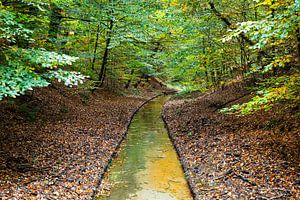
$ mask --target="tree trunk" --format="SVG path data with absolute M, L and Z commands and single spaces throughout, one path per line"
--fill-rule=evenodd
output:
M 101 68 L 99 74 L 99 79 L 98 79 L 100 82 L 100 87 L 102 86 L 105 78 L 106 65 L 107 65 L 109 50 L 109 46 L 111 41 L 112 31 L 114 24 L 113 20 L 111 19 L 109 22 L 108 32 L 106 40 L 105 47 L 104 55 L 103 55 Z
M 132 77 L 130 77 L 130 78 L 126 84 L 124 88 L 127 89 L 129 88 L 130 84 L 132 81 Z M 132 69 L 130 75 L 132 76 L 134 73 L 134 69 Z
M 298 28 L 297 31 L 296 35 L 297 34 L 296 36 L 297 40 L 297 55 L 298 59 L 297 57 L 298 63 L 298 67 L 300 67 L 300 28 Z
M 5 66 L 7 63 L 6 55 L 5 54 L 2 50 L 1 48 L 0 50 L 0 64 Z
M 297 46 L 297 64 L 299 68 L 300 66 L 300 26 L 298 23 L 296 26 L 296 38 L 297 42 L 296 40 L 297 44 L 296 44 Z M 299 15 L 297 12 L 297 16 L 299 17 Z
M 96 41 L 95 42 L 94 53 L 92 63 L 92 70 L 96 69 L 94 68 L 96 59 L 97 48 L 98 46 L 99 35 L 100 29 L 100 25 L 98 25 L 97 30 Z
M 208 73 L 207 62 L 205 58 L 204 63 L 204 70 L 206 82 L 209 83 L 209 74 Z M 202 46 L 203 44 L 202 52 L 205 56 L 206 55 L 205 40 L 202 40 Z
M 59 27 L 62 21 L 63 16 L 62 15 L 62 9 L 60 9 L 57 5 L 53 4 L 51 4 L 51 12 L 49 28 L 48 32 L 48 36 L 50 40 L 53 39 L 57 40 L 57 35 L 59 31 Z

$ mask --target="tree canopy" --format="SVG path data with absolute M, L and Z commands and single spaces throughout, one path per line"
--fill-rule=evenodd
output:
M 242 79 L 251 79 L 256 85 L 257 95 L 249 103 L 222 110 L 226 112 L 247 114 L 260 109 L 270 109 L 274 103 L 282 100 L 299 101 L 300 30 L 299 0 L 261 0 L 249 1 L 223 0 L 219 1 L 207 0 L 197 0 L 131 1 L 127 0 L 117 1 L 95 0 L 55 0 L 42 2 L 37 0 L 1 0 L 0 5 L 0 99 L 21 95 L 34 88 L 48 86 L 54 80 L 62 81 L 69 86 L 78 85 L 87 77 L 97 88 L 106 85 L 112 87 L 116 86 L 120 89 L 138 86 L 142 81 L 150 77 L 157 77 L 176 88 L 180 88 L 183 92 L 208 90 Z

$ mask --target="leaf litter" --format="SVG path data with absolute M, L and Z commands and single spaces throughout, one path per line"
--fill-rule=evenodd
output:
M 266 112 L 261 111 L 249 116 L 237 116 L 220 114 L 217 110 L 235 103 L 242 103 L 251 97 L 245 89 L 243 84 L 239 83 L 228 86 L 224 89 L 200 95 L 191 99 L 176 99 L 169 102 L 164 106 L 163 116 L 167 124 L 169 132 L 181 159 L 190 184 L 196 199 L 300 199 L 300 146 L 299 117 L 293 114 L 299 112 L 299 105 L 290 106 L 286 103 L 282 103 L 276 106 L 274 110 Z
M 154 93 L 147 93 L 143 97 L 123 96 L 118 96 L 104 90 L 99 90 L 89 96 L 88 103 L 77 93 L 60 85 L 53 87 L 36 89 L 32 95 L 20 97 L 13 104 L 8 101 L 1 102 L 0 111 L 0 193 L 1 199 L 90 199 L 93 195 L 97 188 L 98 181 L 117 145 L 125 134 L 127 126 L 133 114 L 139 106 Z M 37 111 L 33 113 L 34 107 Z

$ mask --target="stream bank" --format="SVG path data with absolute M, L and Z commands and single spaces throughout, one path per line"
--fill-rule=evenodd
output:
M 251 97 L 241 84 L 235 84 L 218 91 L 202 94 L 191 99 L 183 99 L 171 100 L 164 106 L 163 117 L 166 122 L 172 139 L 178 152 L 186 174 L 196 199 L 300 199 L 300 152 L 299 117 L 293 115 L 299 111 L 299 107 L 289 107 L 284 104 L 276 105 L 274 109 L 267 112 L 261 111 L 245 117 L 241 116 L 224 115 L 217 112 L 223 105 L 229 106 L 235 103 L 241 103 L 247 101 Z
M 104 90 L 98 90 L 93 94 L 89 95 L 73 93 L 75 91 L 57 84 L 55 87 L 37 88 L 32 96 L 24 96 L 15 101 L 20 101 L 18 105 L 3 101 L 0 107 L 0 195 L 1 199 L 91 199 L 96 190 L 99 179 L 103 173 L 118 145 L 123 138 L 133 115 L 144 102 L 155 96 L 155 92 L 148 92 L 143 96 L 120 96 Z

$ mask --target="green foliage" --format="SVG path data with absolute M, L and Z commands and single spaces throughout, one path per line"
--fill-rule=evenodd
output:
M 200 87 L 196 86 L 198 87 L 192 87 L 188 86 L 190 87 L 185 87 L 181 88 L 181 90 L 177 93 L 176 94 L 177 97 L 186 98 L 190 98 L 192 93 L 195 92 L 201 92 L 198 88 Z M 204 92 L 203 90 L 202 92 Z
M 270 8 L 270 12 L 260 20 L 243 22 L 238 24 L 238 28 L 231 30 L 228 36 L 223 41 L 229 41 L 239 37 L 244 34 L 254 41 L 250 48 L 261 53 L 263 51 L 271 57 L 264 59 L 262 66 L 257 63 L 252 64 L 248 75 L 267 75 L 271 77 L 262 81 L 262 83 L 259 88 L 258 95 L 253 98 L 250 102 L 240 105 L 235 105 L 230 108 L 226 108 L 222 110 L 223 112 L 230 113 L 250 114 L 255 111 L 263 109 L 264 110 L 268 110 L 272 108 L 276 102 L 287 100 L 294 101 L 299 100 L 299 75 L 297 71 L 293 71 L 296 67 L 289 68 L 290 75 L 272 77 L 272 73 L 276 72 L 289 66 L 294 66 L 296 62 L 294 50 L 290 47 L 300 45 L 296 43 L 299 36 L 299 28 L 300 18 L 298 14 L 300 7 L 299 1 L 291 1 L 287 0 L 278 2 L 263 0 L 265 1 L 258 1 L 260 6 L 266 6 Z
M 240 36 L 240 34 L 247 34 L 252 41 L 256 41 L 254 45 L 249 48 L 259 50 L 273 46 L 277 47 L 278 45 L 285 46 L 288 50 L 288 46 L 296 40 L 297 34 L 299 28 L 300 18 L 297 14 L 300 8 L 298 0 L 291 3 L 291 1 L 286 1 L 276 4 L 276 6 L 272 6 L 273 12 L 267 16 L 260 20 L 256 21 L 249 21 L 243 22 L 238 24 L 238 28 L 234 30 L 230 30 L 229 29 L 230 33 L 223 41 L 231 40 Z M 262 73 L 268 72 L 274 68 L 279 67 L 283 67 L 290 63 L 292 59 L 292 57 L 289 51 L 286 51 L 284 56 L 280 54 L 274 55 L 273 61 L 262 68 L 255 67 L 252 72 L 258 72 L 260 69 Z M 261 4 L 268 4 L 267 0 L 262 2 Z
M 26 90 L 33 90 L 34 87 L 44 87 L 49 85 L 50 84 L 46 80 L 39 76 L 35 73 L 30 73 L 26 68 L 21 66 L 17 63 L 11 62 L 11 64 L 17 64 L 13 66 L 6 66 L 0 65 L 0 76 L 1 80 L 0 91 L 0 100 L 4 97 L 14 97 L 25 94 Z
M 239 105 L 234 105 L 230 108 L 225 108 L 221 110 L 221 112 L 231 114 L 236 114 L 247 115 L 259 110 L 269 110 L 277 103 L 281 101 L 285 101 L 298 102 L 300 99 L 300 74 L 296 74 L 289 76 L 282 76 L 270 79 L 260 87 L 263 89 L 258 91 L 256 96 L 252 98 L 249 102 Z
M 97 85 L 100 83 L 97 81 L 91 80 L 87 80 L 85 81 L 81 84 L 78 86 L 79 91 L 80 90 L 87 91 L 92 91 L 98 88 Z
M 23 61 L 29 63 L 33 65 L 32 67 L 39 68 L 39 69 L 43 68 L 52 69 L 56 69 L 63 66 L 68 65 L 72 65 L 75 61 L 79 59 L 78 57 L 69 56 L 64 54 L 59 54 L 55 52 L 51 52 L 47 51 L 44 49 L 38 49 L 31 48 L 33 49 L 20 50 L 20 48 L 18 54 L 23 57 Z
M 184 96 L 193 91 L 204 91 L 221 86 L 234 79 L 246 76 L 252 76 L 258 80 L 264 79 L 258 90 L 262 91 L 247 104 L 237 106 L 226 110 L 229 112 L 247 114 L 260 109 L 270 109 L 277 101 L 290 100 L 295 97 L 296 77 L 297 71 L 291 70 L 297 67 L 297 48 L 299 48 L 299 1 L 285 0 L 280 1 L 262 0 L 245 0 L 241 1 L 231 0 L 209 1 L 205 0 L 139 1 L 126 0 L 122 1 L 56 0 L 45 2 L 34 0 L 20 0 L 10 5 L 1 4 L 0 17 L 0 68 L 0 100 L 6 96 L 14 97 L 34 88 L 47 86 L 54 80 L 63 81 L 67 86 L 77 85 L 83 82 L 84 76 L 79 73 L 68 71 L 75 70 L 90 76 L 90 80 L 79 89 L 95 90 L 102 82 L 102 78 L 106 81 L 104 85 L 118 91 L 117 87 L 121 88 L 136 87 L 142 82 L 153 76 L 158 76 L 169 85 L 181 89 L 180 95 Z
M 51 82 L 51 80 L 58 79 L 58 81 L 62 81 L 68 86 L 76 85 L 83 82 L 84 76 L 77 72 L 71 72 L 60 69 L 54 70 L 61 66 L 70 65 L 78 58 L 65 55 L 61 55 L 54 52 L 50 52 L 42 50 L 30 49 L 10 49 L 6 55 L 13 59 L 8 59 L 6 66 L 0 64 L 0 76 L 1 80 L 0 91 L 0 100 L 4 97 L 14 97 L 25 94 L 26 90 L 33 90 L 34 87 L 43 87 L 48 86 Z
M 16 21 L 17 19 L 16 14 L 9 11 L 8 10 L 0 9 L 0 39 L 3 39 L 7 41 L 8 42 L 16 42 L 17 39 L 31 40 L 32 42 L 31 34 L 32 36 L 33 31 L 28 29 L 22 24 Z
M 27 26 L 31 27 L 29 18 L 26 14 L 20 13 L 16 8 L 14 11 L 13 7 L 5 7 L 4 6 L 0 11 L 0 37 L 2 49 L 1 48 L 0 75 L 0 100 L 6 97 L 14 97 L 25 94 L 26 91 L 31 90 L 35 87 L 44 87 L 49 85 L 53 79 L 57 79 L 60 81 L 64 81 L 65 85 L 69 86 L 76 85 L 83 82 L 84 76 L 79 73 L 66 71 L 61 68 L 72 65 L 79 58 L 72 56 L 70 56 L 51 51 L 47 51 L 42 48 L 23 48 L 24 44 L 26 47 L 30 44 L 34 46 L 32 42 L 35 41 L 34 37 L 34 31 L 27 28 Z M 29 6 L 39 6 L 42 4 L 37 4 L 33 1 L 21 1 Z

